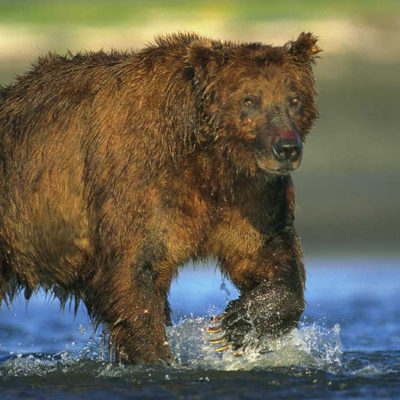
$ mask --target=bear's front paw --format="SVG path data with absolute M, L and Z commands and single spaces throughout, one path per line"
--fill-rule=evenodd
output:
M 230 348 L 234 350 L 243 349 L 247 347 L 255 347 L 264 351 L 268 351 L 268 341 L 288 332 L 297 326 L 297 322 L 304 308 L 304 304 L 302 288 L 293 288 L 283 281 L 268 281 L 262 283 L 252 290 L 247 292 L 242 293 L 239 299 L 231 301 L 228 305 L 224 313 L 214 319 L 215 324 L 208 329 L 209 333 L 219 334 L 217 339 L 209 340 L 213 344 L 221 344 L 215 351 L 222 351 Z

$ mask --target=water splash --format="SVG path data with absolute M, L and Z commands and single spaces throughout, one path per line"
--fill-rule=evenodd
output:
M 331 328 L 325 328 L 316 324 L 308 325 L 303 325 L 286 336 L 268 343 L 270 351 L 265 354 L 254 348 L 248 348 L 239 358 L 231 351 L 220 353 L 215 352 L 213 346 L 209 344 L 210 335 L 207 331 L 210 317 L 197 317 L 189 316 L 167 330 L 170 345 L 176 359 L 172 369 L 189 371 L 204 370 L 222 370 L 226 371 L 260 369 L 292 366 L 330 370 L 340 367 L 341 363 L 341 354 L 340 329 L 338 324 Z M 43 354 L 37 353 L 24 355 L 22 354 L 12 355 L 0 364 L 0 377 L 10 377 L 43 376 L 49 374 L 55 374 L 75 372 L 83 368 L 86 374 L 105 377 L 128 377 L 132 378 L 139 373 L 148 373 L 148 368 L 143 370 L 139 367 L 128 367 L 113 365 L 106 361 L 103 356 L 102 337 L 93 335 L 89 341 L 85 338 L 82 343 L 66 345 L 66 351 L 55 354 Z M 86 331 L 80 326 L 83 337 Z M 166 367 L 156 368 L 165 372 Z
M 190 317 L 182 320 L 167 331 L 171 348 L 176 358 L 177 366 L 189 366 L 193 368 L 208 368 L 226 370 L 249 370 L 255 368 L 298 366 L 326 369 L 341 366 L 341 352 L 340 328 L 338 324 L 331 328 L 325 328 L 316 324 L 301 326 L 285 336 L 268 342 L 269 353 L 260 352 L 256 347 L 248 347 L 244 353 L 238 357 L 230 350 L 217 354 L 209 343 L 210 336 L 207 332 L 209 318 L 200 317 L 196 318 Z M 251 342 L 251 337 L 246 339 Z M 265 348 L 262 344 L 259 348 Z

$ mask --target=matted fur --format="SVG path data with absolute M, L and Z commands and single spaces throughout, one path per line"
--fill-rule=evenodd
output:
M 83 300 L 96 323 L 102 322 L 109 332 L 119 358 L 128 362 L 155 362 L 172 359 L 163 324 L 169 320 L 167 297 L 172 277 L 186 261 L 210 257 L 217 259 L 221 268 L 244 294 L 266 281 L 283 280 L 296 289 L 301 303 L 296 318 L 301 314 L 303 300 L 304 274 L 300 247 L 293 227 L 294 197 L 293 185 L 289 175 L 275 175 L 259 169 L 254 153 L 254 128 L 241 124 L 238 106 L 242 87 L 274 86 L 277 90 L 264 103 L 272 105 L 281 100 L 280 89 L 290 82 L 303 97 L 302 112 L 292 121 L 303 140 L 317 115 L 314 82 L 311 65 L 319 50 L 312 34 L 301 34 L 297 40 L 278 47 L 254 43 L 233 43 L 207 39 L 193 33 L 157 37 L 155 43 L 137 52 L 103 52 L 60 55 L 52 54 L 39 58 L 30 71 L 0 91 L 0 300 L 11 301 L 18 289 L 24 289 L 27 299 L 38 286 L 52 291 L 64 304 L 70 296 Z M 263 123 L 268 136 L 268 121 L 259 121 L 258 129 Z

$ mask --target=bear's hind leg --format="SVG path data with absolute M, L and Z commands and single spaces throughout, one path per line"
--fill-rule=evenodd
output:
M 165 308 L 165 297 L 155 290 L 151 268 L 147 265 L 136 269 L 129 266 L 120 266 L 117 271 L 107 274 L 100 274 L 94 278 L 85 298 L 85 302 L 90 313 L 96 321 L 103 322 L 108 333 L 118 361 L 128 363 L 151 363 L 158 364 L 164 362 L 170 363 L 173 358 L 169 348 L 164 325 L 166 321 Z

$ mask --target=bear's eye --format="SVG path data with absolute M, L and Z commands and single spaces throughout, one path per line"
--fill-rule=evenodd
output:
M 290 104 L 295 107 L 299 105 L 300 103 L 300 99 L 297 97 L 295 97 L 290 100 Z
M 256 106 L 256 100 L 252 98 L 248 97 L 247 97 L 243 99 L 243 103 L 246 107 L 251 108 L 257 107 Z

